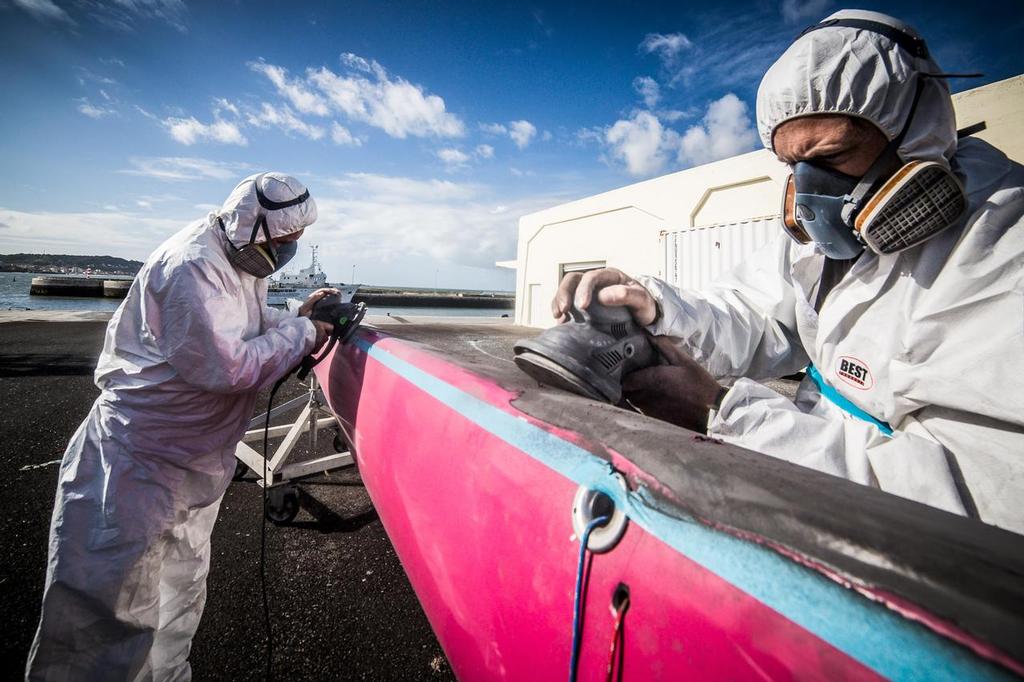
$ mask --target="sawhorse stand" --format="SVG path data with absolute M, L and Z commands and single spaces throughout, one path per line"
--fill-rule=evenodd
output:
M 270 418 L 303 405 L 301 412 L 293 423 L 270 427 L 267 436 L 268 440 L 284 435 L 284 439 L 268 459 L 246 443 L 254 442 L 262 444 L 267 414 L 258 415 L 251 420 L 241 442 L 236 447 L 236 480 L 249 469 L 257 474 L 259 485 L 268 488 L 266 516 L 273 523 L 288 523 L 294 519 L 299 509 L 298 490 L 293 481 L 300 478 L 353 465 L 353 458 L 339 431 L 334 440 L 335 454 L 289 464 L 288 459 L 300 436 L 304 433 L 309 432 L 309 448 L 311 453 L 317 453 L 319 429 L 336 424 L 334 417 L 324 408 L 324 398 L 315 374 L 310 374 L 308 393 L 273 408 L 270 412 Z

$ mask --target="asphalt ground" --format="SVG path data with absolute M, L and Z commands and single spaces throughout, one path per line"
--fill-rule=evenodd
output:
M 301 485 L 302 510 L 291 525 L 267 527 L 267 569 L 275 636 L 274 677 L 291 681 L 348 679 L 399 680 L 454 679 L 451 670 L 405 575 L 354 467 L 305 480 Z M 0 425 L 0 496 L 6 507 L 0 518 L 0 594 L 4 604 L 0 657 L 13 678 L 19 677 L 37 624 L 45 568 L 47 540 L 60 458 L 67 443 L 98 393 L 91 376 L 102 345 L 105 322 L 7 322 L 0 325 L 0 403 L 5 413 Z M 265 641 L 258 567 L 262 494 L 251 477 L 228 487 L 212 537 L 213 552 L 205 613 L 193 644 L 191 660 L 195 680 L 249 680 L 264 677 Z M 304 386 L 292 380 L 281 389 L 276 404 L 301 394 Z M 320 438 L 317 456 L 333 453 L 330 430 Z M 311 457 L 304 437 L 291 461 Z M 256 405 L 262 412 L 267 398 L 265 393 Z

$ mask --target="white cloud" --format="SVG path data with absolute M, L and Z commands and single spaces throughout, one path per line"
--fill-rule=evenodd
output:
M 425 180 L 369 174 L 349 174 L 325 186 L 316 196 L 321 217 L 313 228 L 324 255 L 335 253 L 359 253 L 361 259 L 386 263 L 405 258 L 428 259 L 491 269 L 495 260 L 506 258 L 515 251 L 518 216 L 558 203 L 563 197 L 544 196 L 511 201 L 505 196 L 499 196 L 505 210 L 497 211 L 498 199 L 495 192 L 487 186 L 434 179 Z
M 146 157 L 129 159 L 133 168 L 120 170 L 120 173 L 131 175 L 143 176 L 165 181 L 189 181 L 209 179 L 220 180 L 241 179 L 250 168 L 247 164 L 218 162 L 200 158 L 188 157 Z
M 527 120 L 517 120 L 509 123 L 509 135 L 519 149 L 523 149 L 528 146 L 530 142 L 537 132 L 536 127 Z
M 225 112 L 230 113 L 237 118 L 240 114 L 238 107 L 234 104 L 226 99 L 222 98 L 216 98 L 214 101 L 214 108 L 213 108 L 215 116 L 219 116 Z
M 652 78 L 644 76 L 634 78 L 633 84 L 633 88 L 642 98 L 646 107 L 653 108 L 659 101 L 661 96 L 659 84 Z
M 348 72 L 338 74 L 325 67 L 307 70 L 306 82 L 319 90 L 326 99 L 329 107 L 352 120 L 379 128 L 392 137 L 403 139 L 409 136 L 448 138 L 465 136 L 465 125 L 459 117 L 447 110 L 444 100 L 437 95 L 427 94 L 423 88 L 400 77 L 389 74 L 382 65 L 347 52 L 340 57 Z
M 111 205 L 101 210 L 86 212 L 25 212 L 0 208 L 0 221 L 9 227 L 4 232 L 5 250 L 32 252 L 52 251 L 56 243 L 67 253 L 109 255 L 143 260 L 159 244 L 188 223 L 184 220 L 132 211 L 121 211 Z
M 686 118 L 693 118 L 699 114 L 700 110 L 692 107 L 691 109 L 686 111 L 671 109 L 660 109 L 655 112 L 659 119 L 668 123 L 673 123 Z
M 133 105 L 134 109 L 143 116 L 151 120 L 155 121 L 159 121 L 159 118 L 155 115 L 138 105 Z
M 50 21 L 61 23 L 66 23 L 72 25 L 76 23 L 65 10 L 60 7 L 51 0 L 12 0 L 14 5 L 24 10 L 38 20 L 45 22 Z
M 436 152 L 437 157 L 444 163 L 448 171 L 454 171 L 465 167 L 470 159 L 469 155 L 456 148 L 443 148 Z
M 249 143 L 235 123 L 220 120 L 216 120 L 209 124 L 205 124 L 190 116 L 186 118 L 173 117 L 165 119 L 162 123 L 172 137 L 180 143 L 189 146 L 198 142 L 207 140 L 223 144 L 231 144 L 244 146 Z
M 98 22 L 110 28 L 127 33 L 135 33 L 142 22 L 155 21 L 165 23 L 182 33 L 187 32 L 186 17 L 188 10 L 184 0 L 116 0 L 112 2 L 94 1 L 78 3 Z
M 359 138 L 353 136 L 349 130 L 336 122 L 332 122 L 331 131 L 331 138 L 334 143 L 341 146 L 361 146 L 362 142 Z
M 77 79 L 80 85 L 85 86 L 90 82 L 97 83 L 103 85 L 117 85 L 117 80 L 104 75 L 96 73 L 84 67 L 78 66 L 74 68 L 77 75 Z
M 660 171 L 665 165 L 668 154 L 678 143 L 678 135 L 674 131 L 664 128 L 656 116 L 646 111 L 641 111 L 634 114 L 632 118 L 618 121 L 605 132 L 604 140 L 613 157 L 625 163 L 627 171 L 633 176 L 648 176 Z
M 437 179 L 419 179 L 368 174 L 350 174 L 319 183 L 315 194 L 321 217 L 307 233 L 307 239 L 314 239 L 325 262 L 349 263 L 355 254 L 361 263 L 375 262 L 390 267 L 427 262 L 431 275 L 435 267 L 456 266 L 478 267 L 492 273 L 494 261 L 507 258 L 515 252 L 518 217 L 564 201 L 568 197 L 554 194 L 516 199 L 485 185 Z M 181 212 L 170 215 L 157 205 L 154 210 L 78 213 L 29 213 L 0 209 L 0 224 L 4 224 L 4 246 L 11 251 L 40 252 L 58 242 L 71 253 L 112 255 L 143 260 L 160 243 L 190 222 L 219 207 L 213 204 L 181 203 Z M 327 271 L 333 282 L 348 275 L 348 266 Z M 212 162 L 193 160 L 201 166 Z
M 803 21 L 822 19 L 826 8 L 830 5 L 830 0 L 782 0 L 780 8 L 781 13 L 785 21 L 790 24 L 794 24 Z
M 152 210 L 155 206 L 160 205 L 162 211 L 166 212 L 166 204 L 181 204 L 181 197 L 176 194 L 165 193 L 167 194 L 149 195 L 142 195 L 137 197 L 135 201 L 135 205 L 140 208 L 148 211 Z
M 419 180 L 410 178 L 364 173 L 348 173 L 342 178 L 328 182 L 330 186 L 355 195 L 361 192 L 365 192 L 382 201 L 389 201 L 398 203 L 409 202 L 458 202 L 468 200 L 484 192 L 483 186 L 466 183 L 457 183 L 446 180 Z
M 480 144 L 475 148 L 475 152 L 478 157 L 485 159 L 490 159 L 494 157 L 494 148 L 490 145 L 484 144 Z
M 646 34 L 638 48 L 647 54 L 657 54 L 665 68 L 672 69 L 678 62 L 679 55 L 685 50 L 693 46 L 692 42 L 682 33 L 663 34 L 655 33 Z
M 262 61 L 248 63 L 251 69 L 266 76 L 275 86 L 280 94 L 286 98 L 299 112 L 320 116 L 328 116 L 330 112 L 326 100 L 320 95 L 312 91 L 299 81 L 288 79 L 287 72 L 284 68 L 266 63 Z
M 479 129 L 486 134 L 497 136 L 508 136 L 516 145 L 520 149 L 525 149 L 537 135 L 537 129 L 529 120 L 518 120 L 512 121 L 507 124 L 495 123 L 479 123 Z M 545 140 L 551 139 L 551 134 L 545 131 L 543 138 Z
M 678 159 L 681 164 L 698 165 L 725 158 L 754 149 L 759 138 L 752 125 L 746 104 L 733 93 L 729 93 L 710 104 L 701 124 L 689 128 L 681 138 Z
M 286 105 L 276 108 L 264 101 L 259 112 L 251 112 L 247 114 L 247 119 L 250 125 L 261 128 L 272 126 L 276 127 L 288 134 L 295 133 L 312 140 L 318 140 L 324 137 L 326 131 L 321 127 L 309 124 L 299 119 L 291 109 Z
M 115 110 L 106 106 L 97 106 L 92 104 L 88 99 L 83 97 L 78 100 L 77 110 L 84 115 L 94 119 L 99 119 L 108 116 L 116 114 Z

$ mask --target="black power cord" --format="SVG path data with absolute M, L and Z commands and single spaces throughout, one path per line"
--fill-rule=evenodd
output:
M 263 488 L 262 492 L 263 506 L 261 517 L 260 540 L 260 579 L 267 645 L 266 650 L 266 658 L 265 679 L 269 682 L 272 678 L 273 644 L 273 632 L 266 578 L 266 537 L 268 494 L 269 487 L 267 479 L 268 473 L 268 447 L 270 420 L 274 398 L 278 390 L 292 373 L 291 370 L 274 384 L 270 394 L 266 415 L 263 442 Z
M 265 678 L 269 682 L 272 678 L 273 646 L 273 631 L 270 610 L 266 576 L 266 540 L 267 510 L 269 498 L 268 465 L 268 446 L 270 421 L 273 402 L 278 390 L 293 373 L 297 373 L 299 379 L 304 380 L 310 371 L 330 354 L 339 341 L 343 346 L 352 337 L 363 318 L 367 309 L 364 303 L 344 303 L 338 294 L 329 294 L 316 302 L 310 315 L 310 319 L 330 322 L 334 325 L 332 331 L 319 356 L 307 355 L 300 364 L 288 372 L 275 383 L 270 393 L 266 414 L 263 442 L 263 507 L 261 516 L 260 539 L 260 582 L 267 644 Z

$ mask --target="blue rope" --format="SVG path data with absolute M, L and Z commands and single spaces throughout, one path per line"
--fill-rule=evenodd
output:
M 576 580 L 574 600 L 573 629 L 569 681 L 576 682 L 577 678 L 578 659 L 582 629 L 581 613 L 582 609 L 581 598 L 586 555 L 590 536 L 593 530 L 609 521 L 609 517 L 603 516 L 591 520 L 582 534 Z

